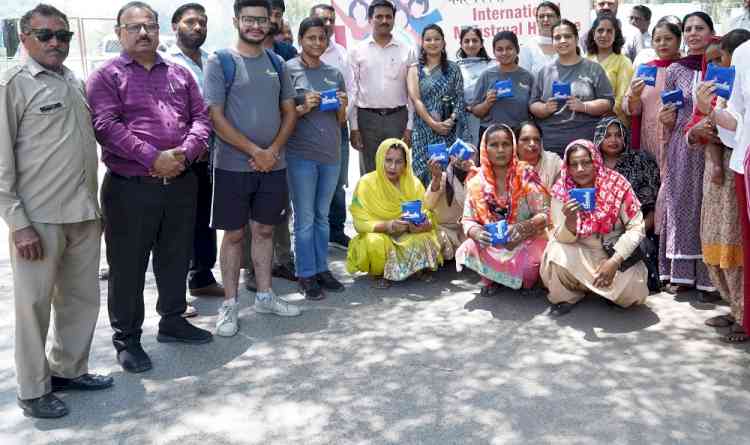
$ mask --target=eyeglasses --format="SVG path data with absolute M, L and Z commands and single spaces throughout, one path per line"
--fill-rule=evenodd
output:
M 260 16 L 240 16 L 240 21 L 243 25 L 250 26 L 254 25 L 263 26 L 267 25 L 269 22 L 269 18 Z
M 120 29 L 125 29 L 127 33 L 132 34 L 136 34 L 140 33 L 142 28 L 148 34 L 156 34 L 159 30 L 159 23 L 143 23 L 141 24 L 124 24 L 119 26 Z
M 66 30 L 61 30 L 53 31 L 46 28 L 40 29 L 30 29 L 27 34 L 33 35 L 38 41 L 43 43 L 49 41 L 54 37 L 58 42 L 66 44 L 70 42 L 74 33 L 70 31 Z

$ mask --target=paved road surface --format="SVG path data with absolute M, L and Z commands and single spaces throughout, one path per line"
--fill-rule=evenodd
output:
M 290 282 L 276 281 L 278 291 L 304 308 L 301 318 L 283 319 L 255 314 L 248 304 L 249 293 L 242 292 L 241 329 L 238 336 L 195 347 L 156 343 L 155 286 L 150 272 L 146 289 L 147 315 L 142 342 L 154 361 L 154 370 L 140 375 L 124 374 L 116 364 L 106 312 L 106 283 L 102 283 L 102 309 L 94 340 L 91 362 L 94 371 L 114 375 L 116 387 L 99 393 L 62 395 L 72 413 L 60 420 L 35 420 L 24 417 L 16 406 L 13 361 L 12 283 L 6 243 L 0 243 L 0 300 L 7 316 L 0 318 L 0 444 L 285 444 L 553 444 L 744 443 L 750 430 L 750 358 L 747 347 L 725 346 L 717 341 L 717 332 L 703 325 L 704 319 L 728 309 L 696 304 L 693 297 L 653 296 L 646 306 L 627 311 L 612 308 L 597 300 L 585 300 L 569 316 L 550 319 L 543 292 L 507 293 L 492 299 L 479 298 L 476 275 L 443 272 L 432 285 L 411 281 L 386 291 L 371 289 L 369 279 L 345 274 L 343 251 L 332 250 L 332 271 L 346 282 L 347 291 L 314 303 L 303 301 Z M 201 298 L 195 302 L 202 315 L 196 322 L 212 329 L 219 301 Z M 0 237 L 8 237 L 4 224 Z

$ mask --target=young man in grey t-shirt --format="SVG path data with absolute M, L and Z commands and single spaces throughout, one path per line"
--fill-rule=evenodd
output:
M 205 94 L 217 138 L 214 156 L 214 190 L 211 226 L 225 231 L 221 247 L 220 260 L 225 289 L 225 300 L 219 311 L 215 334 L 223 336 L 234 336 L 239 328 L 237 295 L 245 226 L 251 219 L 252 256 L 257 282 L 255 305 L 256 312 L 290 316 L 300 315 L 300 309 L 274 296 L 271 286 L 271 273 L 274 226 L 285 219 L 288 199 L 284 151 L 286 142 L 293 130 L 296 119 L 293 87 L 279 57 L 263 49 L 262 43 L 269 31 L 271 9 L 267 0 L 240 0 L 235 2 L 233 22 L 238 31 L 238 42 L 230 50 L 233 79 L 226 78 L 221 59 L 216 54 L 210 57 L 206 69 Z

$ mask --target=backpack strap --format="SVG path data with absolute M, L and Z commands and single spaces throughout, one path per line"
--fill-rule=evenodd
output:
M 230 91 L 235 79 L 236 73 L 236 64 L 233 54 L 227 49 L 222 49 L 215 51 L 222 69 L 225 82 L 225 96 L 228 98 Z
M 278 57 L 273 51 L 268 49 L 264 49 L 272 64 L 274 68 L 274 69 L 279 76 L 279 80 L 281 81 L 281 76 L 283 72 L 283 66 Z

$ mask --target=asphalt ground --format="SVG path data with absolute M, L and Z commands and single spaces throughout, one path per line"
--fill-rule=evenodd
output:
M 154 370 L 136 375 L 124 373 L 116 362 L 106 310 L 106 282 L 102 282 L 102 304 L 90 360 L 91 371 L 114 376 L 115 387 L 100 392 L 60 394 L 72 413 L 59 420 L 40 420 L 24 417 L 16 402 L 13 357 L 13 295 L 7 243 L 0 243 L 0 302 L 7 316 L 0 318 L 0 444 L 383 444 L 588 444 L 745 443 L 750 429 L 750 348 L 719 343 L 720 332 L 703 324 L 707 317 L 728 312 L 728 307 L 700 304 L 695 294 L 651 296 L 646 305 L 628 310 L 610 307 L 598 298 L 587 298 L 565 317 L 551 318 L 544 291 L 504 292 L 493 298 L 480 298 L 477 275 L 446 269 L 436 274 L 436 281 L 427 285 L 414 279 L 385 290 L 373 289 L 369 278 L 345 273 L 345 252 L 331 248 L 331 269 L 348 287 L 343 294 L 330 294 L 321 302 L 305 302 L 292 283 L 278 279 L 273 283 L 278 293 L 304 309 L 300 317 L 288 319 L 254 313 L 248 302 L 252 294 L 241 291 L 241 330 L 234 338 L 217 338 L 210 344 L 195 346 L 156 343 L 156 289 L 151 271 L 147 276 L 143 345 L 154 361 Z M 194 322 L 212 330 L 220 300 L 204 298 L 193 301 L 201 315 Z M 3 224 L 0 237 L 8 237 Z

